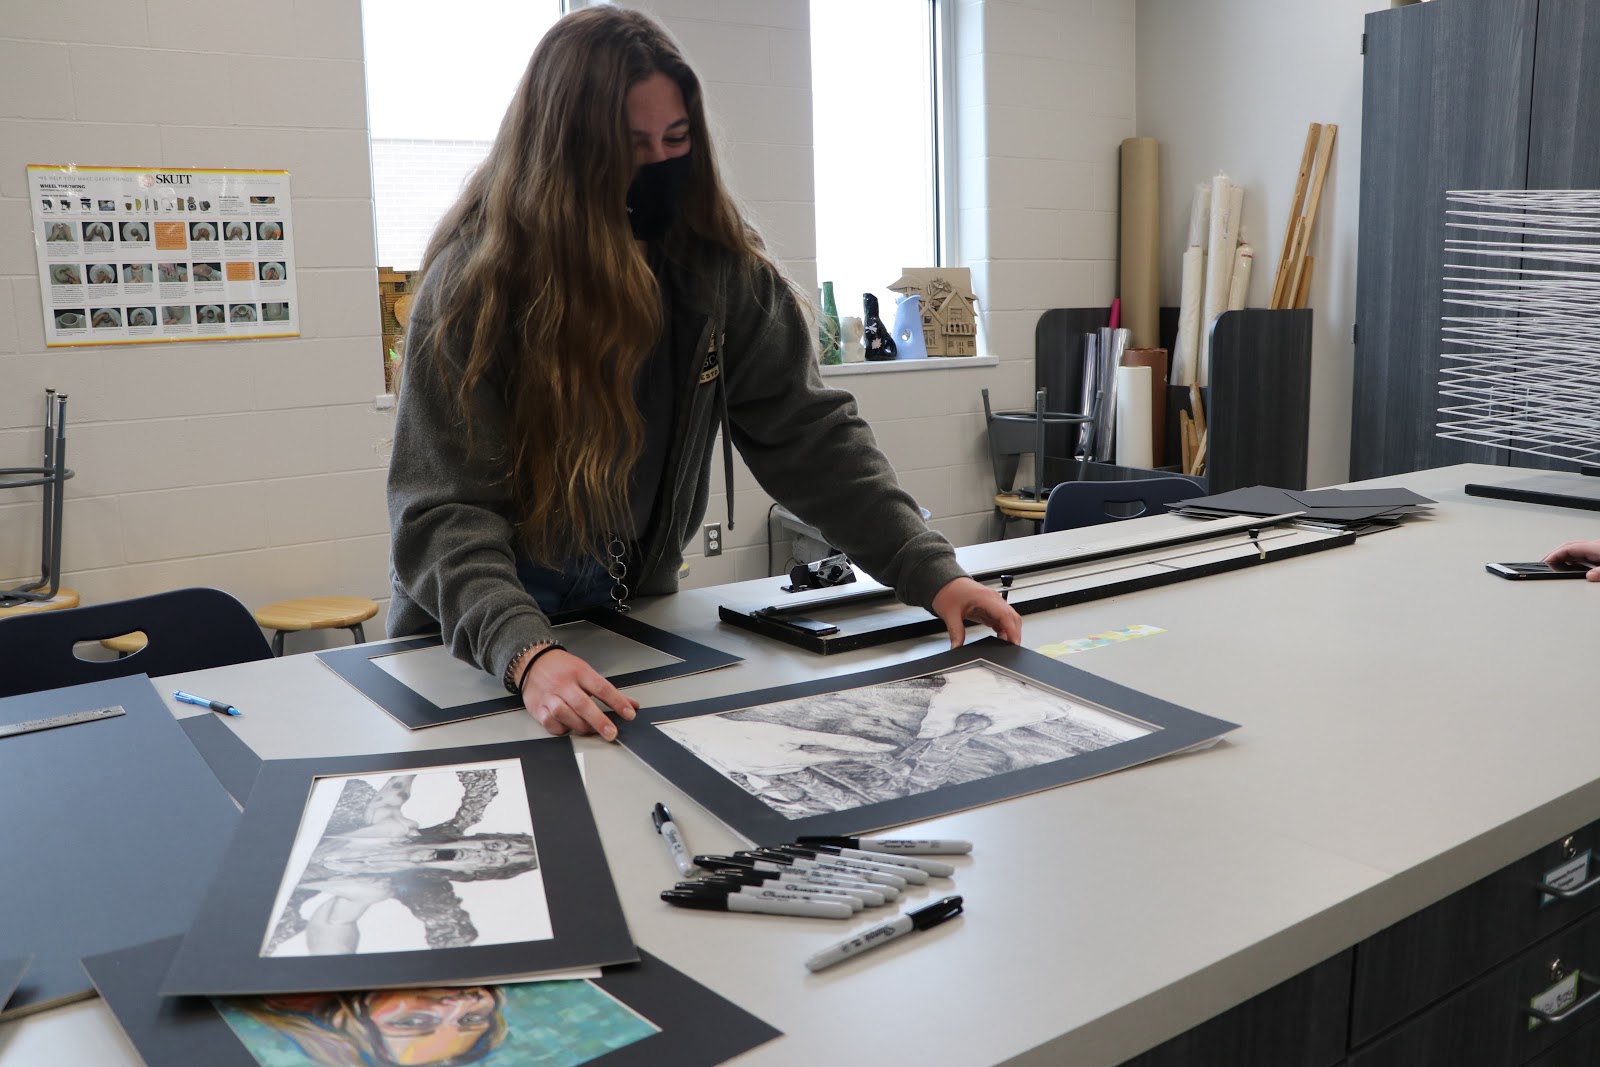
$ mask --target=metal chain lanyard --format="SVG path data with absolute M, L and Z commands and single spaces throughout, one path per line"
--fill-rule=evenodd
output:
M 611 592 L 615 610 L 625 614 L 629 609 L 626 602 L 630 592 L 625 580 L 627 576 L 626 546 L 618 537 L 612 536 L 608 538 L 607 551 L 611 558 L 607 568 L 608 574 L 612 581 Z

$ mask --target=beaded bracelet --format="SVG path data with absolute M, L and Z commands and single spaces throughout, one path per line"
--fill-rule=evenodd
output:
M 518 659 L 545 642 L 535 641 L 527 644 L 518 649 L 510 659 L 500 679 L 505 690 L 509 693 L 518 693 L 515 683 L 514 673 Z
M 535 662 L 543 655 L 554 650 L 566 651 L 566 646 L 558 642 L 553 641 L 536 650 L 523 667 L 517 682 L 517 694 L 521 695 L 528 675 Z

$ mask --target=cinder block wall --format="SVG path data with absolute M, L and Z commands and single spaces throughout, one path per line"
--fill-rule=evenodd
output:
M 64 562 L 67 581 L 89 603 L 197 583 L 222 587 L 251 605 L 312 592 L 387 597 L 386 522 L 382 494 L 387 417 L 372 413 L 382 381 L 359 9 L 357 2 L 290 5 L 267 19 L 243 0 L 86 0 L 82 4 L 11 4 L 0 36 L 0 466 L 37 465 L 44 388 L 68 392 L 68 458 L 77 475 L 66 487 Z M 291 172 L 303 337 L 299 339 L 45 349 L 24 166 L 31 162 L 170 167 L 283 168 Z M 38 573 L 38 490 L 0 491 L 0 572 L 7 584 Z
M 20 4 L 0 30 L 0 467 L 36 464 L 44 388 L 69 392 L 69 460 L 78 473 L 67 489 L 65 576 L 89 600 L 106 600 L 188 584 L 218 585 L 251 604 L 316 592 L 387 597 L 387 528 L 382 494 L 388 417 L 373 410 L 382 382 L 359 0 L 301 4 L 264 23 L 243 0 L 85 0 L 72 6 Z M 1001 364 L 831 379 L 854 392 L 906 485 L 958 545 L 989 539 L 991 485 L 978 392 L 987 385 L 999 406 L 1024 407 L 1031 397 L 1033 326 L 1043 308 L 1109 302 L 1115 278 L 1116 143 L 1133 132 L 1133 0 L 948 0 L 955 27 L 960 176 L 960 246 L 980 297 L 980 347 Z M 24 165 L 50 163 L 290 169 L 304 337 L 292 340 L 45 350 Z M 732 179 L 782 262 L 802 288 L 815 289 L 808 6 L 798 0 L 656 0 L 644 4 L 677 34 L 706 83 Z M 766 575 L 768 500 L 741 465 L 733 487 L 739 522 L 718 559 L 691 558 L 691 586 Z M 39 516 L 37 490 L 0 491 L 0 582 L 35 574 Z M 164 85 L 207 86 L 205 92 L 130 91 Z M 720 494 L 708 517 L 725 512 Z

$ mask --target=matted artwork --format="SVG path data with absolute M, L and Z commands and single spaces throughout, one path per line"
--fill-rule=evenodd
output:
M 568 738 L 427 752 L 266 762 L 256 780 L 241 825 L 161 990 L 168 994 L 238 995 L 496 981 L 636 959 Z
M 147 1067 L 341 1067 L 388 1064 L 480 1064 L 484 1067 L 653 1067 L 664 1064 L 711 1067 L 780 1035 L 777 1030 L 643 951 L 637 963 L 605 968 L 600 978 L 488 986 L 441 987 L 240 998 L 162 997 L 155 992 L 179 942 L 175 937 L 86 959 L 82 964 Z
M 214 775 L 238 806 L 242 808 L 262 764 L 261 758 L 215 713 L 207 712 L 179 719 L 179 724 Z
M 33 957 L 28 957 L 0 959 L 0 1009 L 4 1008 L 10 997 L 20 983 Z
M 523 708 L 519 697 L 506 693 L 498 679 L 450 655 L 437 635 L 316 652 L 320 660 L 359 692 L 410 729 L 420 729 Z M 607 607 L 554 618 L 557 640 L 620 688 L 717 669 L 741 661 L 739 657 L 684 638 Z
M 0 958 L 33 957 L 28 969 L 0 1009 L 2 1021 L 94 995 L 79 963 L 82 957 L 186 930 L 240 821 L 239 811 L 192 745 L 148 678 L 140 675 L 0 698 L 0 727 L 119 709 L 121 713 L 0 737 L 0 858 Z
M 392 952 L 548 940 L 552 934 L 520 762 L 511 760 L 373 775 L 329 775 L 315 779 L 274 905 L 274 919 L 262 937 L 261 956 L 329 955 Z
M 1105 774 L 1213 741 L 1236 725 L 1179 707 L 991 637 L 945 653 L 887 668 L 750 693 L 640 711 L 638 719 L 618 724 L 620 741 L 743 836 L 753 841 L 792 840 L 798 834 L 851 835 L 929 818 Z

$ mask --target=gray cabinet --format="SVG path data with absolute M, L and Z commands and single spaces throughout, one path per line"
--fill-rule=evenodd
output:
M 1120 1067 L 1199 1067 L 1203 1065 L 1226 1065 L 1230 1067 L 1331 1067 L 1342 1062 L 1348 1042 L 1348 1005 L 1353 953 L 1349 949 L 1148 1052 L 1123 1063 Z
M 1591 0 L 1538 0 L 1537 59 L 1534 71 L 1527 176 L 1527 188 L 1600 188 L 1600 139 L 1594 128 L 1600 113 L 1600 7 Z
M 1125 1063 L 1120 1067 L 1326 1067 L 1348 1056 L 1348 1067 L 1410 1067 L 1439 1064 L 1497 1067 L 1520 1064 L 1550 1067 L 1600 1064 L 1600 1001 L 1576 1005 L 1559 1023 L 1530 1028 L 1522 1007 L 1551 984 L 1552 963 L 1560 960 L 1565 970 L 1600 975 L 1600 824 L 1581 827 L 1246 1002 Z M 1541 891 L 1552 878 L 1565 897 Z M 1586 980 L 1580 995 L 1595 991 Z
M 1449 0 L 1374 12 L 1366 17 L 1355 359 L 1350 477 L 1358 479 L 1462 462 L 1554 465 L 1505 451 L 1435 437 L 1440 362 L 1446 191 L 1528 186 L 1530 129 L 1554 131 L 1561 108 L 1581 109 L 1600 89 L 1572 84 L 1579 64 L 1600 45 L 1577 40 L 1562 41 L 1572 74 L 1545 73 L 1547 28 L 1558 37 L 1569 33 L 1556 24 L 1587 23 L 1590 37 L 1600 33 L 1585 0 Z M 1571 144 L 1558 150 L 1557 137 L 1540 134 L 1551 164 L 1539 173 L 1553 175 L 1563 160 L 1580 163 Z M 1600 137 L 1582 133 L 1591 142 L 1582 153 L 1591 164 L 1600 158 Z M 1550 115 L 1535 115 L 1535 95 L 1550 102 Z M 1536 51 L 1541 92 L 1535 93 Z M 1568 140 L 1578 136 L 1578 127 L 1568 127 Z

